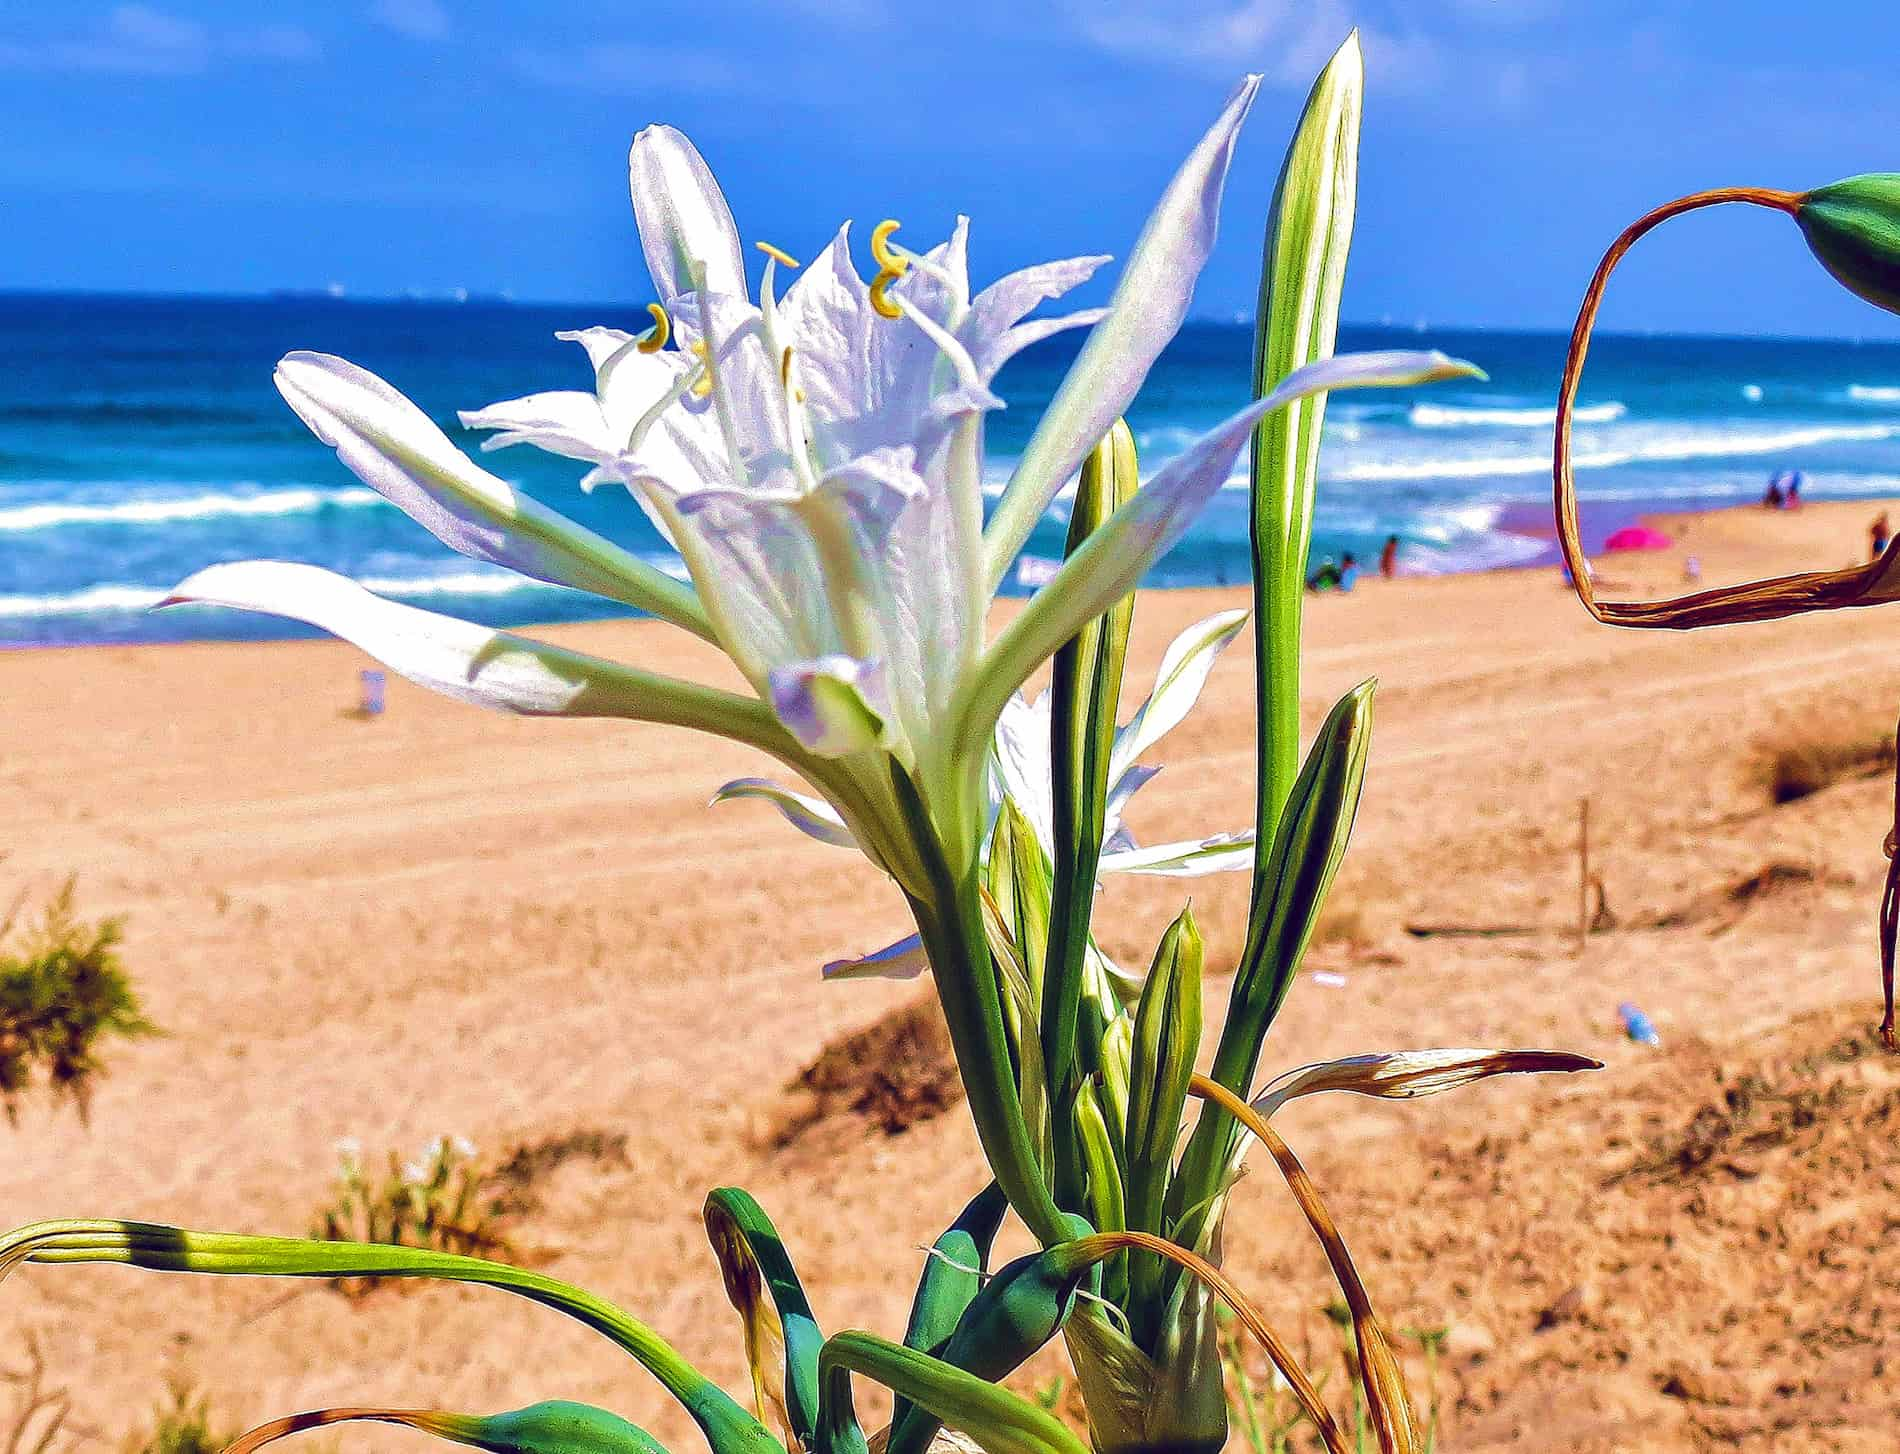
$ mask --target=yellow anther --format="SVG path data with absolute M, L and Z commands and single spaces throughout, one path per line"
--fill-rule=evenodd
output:
M 793 348 L 788 345 L 783 349 L 780 366 L 781 380 L 782 386 L 789 387 L 791 366 L 793 354 Z
M 770 243 L 761 240 L 755 242 L 755 246 L 766 255 L 784 266 L 797 269 L 803 265 L 781 249 Z
M 691 387 L 690 391 L 695 398 L 706 398 L 711 394 L 713 387 L 713 380 L 706 340 L 700 339 L 693 344 L 690 351 L 699 358 L 701 365 L 701 374 Z
M 901 273 L 890 271 L 879 272 L 870 284 L 868 292 L 869 301 L 874 311 L 886 319 L 896 320 L 903 316 L 902 311 L 887 295 L 889 285 L 901 278 Z
M 885 219 L 873 229 L 870 240 L 870 250 L 881 271 L 900 277 L 909 267 L 908 256 L 891 248 L 889 242 L 890 237 L 898 230 L 901 224 L 896 219 Z
M 665 308 L 656 302 L 647 305 L 648 310 L 654 319 L 654 327 L 637 345 L 638 351 L 647 354 L 656 353 L 666 345 L 671 335 L 671 323 Z

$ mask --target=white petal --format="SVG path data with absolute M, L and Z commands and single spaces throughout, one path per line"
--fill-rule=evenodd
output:
M 772 668 L 768 684 L 771 706 L 781 722 L 804 747 L 820 756 L 835 757 L 877 749 L 889 745 L 891 711 L 879 664 L 838 654 Z
M 621 442 L 609 429 L 596 396 L 578 391 L 550 391 L 499 402 L 478 409 L 458 411 L 459 420 L 466 429 L 502 431 L 482 441 L 485 453 L 523 443 L 569 458 L 601 464 L 617 458 Z
M 358 646 L 416 684 L 462 701 L 515 714 L 622 717 L 696 727 L 755 743 L 768 734 L 761 705 L 729 693 L 664 677 L 381 598 L 345 577 L 314 566 L 274 561 L 247 561 L 207 567 L 181 583 L 161 605 L 197 603 L 268 613 L 306 622 Z
M 336 357 L 297 351 L 281 360 L 273 378 L 288 403 L 355 474 L 452 548 L 472 558 L 503 565 L 544 581 L 578 588 L 645 610 L 706 636 L 710 630 L 692 592 L 653 566 L 525 495 L 472 463 L 420 409 L 379 377 Z
M 654 125 L 642 130 L 635 138 L 629 157 L 630 192 L 647 264 L 660 300 L 671 311 L 680 295 L 693 291 L 692 264 L 704 265 L 706 290 L 742 298 L 748 296 L 740 239 L 729 207 L 706 162 L 686 136 L 670 126 Z
M 919 936 L 913 935 L 863 957 L 832 961 L 822 966 L 821 975 L 825 980 L 884 978 L 905 980 L 914 979 L 930 967 Z
M 973 338 L 999 335 L 1014 327 L 1043 302 L 1059 297 L 1087 280 L 1111 259 L 1105 255 L 1071 258 L 1034 265 L 1005 276 L 980 292 L 971 304 L 970 318 L 960 331 Z
M 1334 388 L 1400 386 L 1476 373 L 1474 366 L 1436 352 L 1384 351 L 1341 355 L 1299 368 L 1264 398 L 1244 408 L 1188 446 L 1091 533 L 990 648 L 965 691 L 957 733 L 988 735 L 1007 697 L 1042 662 L 1086 624 L 1135 587 L 1145 571 L 1179 539 L 1208 500 L 1220 489 L 1259 417 L 1294 400 Z
M 1052 699 L 1047 691 L 1032 702 L 1020 692 L 1013 694 L 997 720 L 992 763 L 1000 792 L 1013 799 L 1032 825 L 1045 854 L 1053 856 L 1053 789 L 1050 756 Z
M 769 802 L 799 831 L 823 843 L 844 848 L 858 848 L 857 841 L 836 811 L 823 799 L 795 792 L 765 778 L 745 777 L 726 783 L 713 795 L 712 804 L 746 798 L 753 798 Z
M 1105 848 L 1134 847 L 1133 840 L 1120 825 L 1120 819 L 1134 794 L 1161 771 L 1160 767 L 1134 764 L 1112 777 L 1104 808 Z
M 986 379 L 993 378 L 1003 365 L 1021 351 L 1046 338 L 1081 327 L 1091 327 L 1106 317 L 1106 309 L 1079 310 L 1074 313 L 1051 318 L 1034 320 L 1017 326 L 993 338 L 975 357 L 981 374 Z
M 1195 704 L 1221 651 L 1234 639 L 1251 613 L 1243 607 L 1215 614 L 1187 628 L 1170 643 L 1157 670 L 1154 688 L 1129 723 L 1116 734 L 1109 772 L 1110 783 L 1116 783 L 1145 752 L 1182 721 Z
M 1178 330 L 1187 313 L 1196 281 L 1215 241 L 1222 190 L 1235 140 L 1260 84 L 1260 76 L 1250 74 L 1232 94 L 1219 117 L 1182 164 L 1147 221 L 1111 298 L 1109 316 L 1093 330 L 1039 423 L 985 532 L 989 584 L 993 591 L 1056 494 L 1133 399 L 1153 363 Z
M 1251 829 L 1238 832 L 1214 835 L 1202 840 L 1180 842 L 1104 853 L 1100 860 L 1099 873 L 1125 873 L 1174 877 L 1195 877 L 1218 872 L 1250 870 L 1254 859 L 1254 834 Z
M 1383 1099 L 1407 1099 L 1432 1095 L 1500 1074 L 1580 1071 L 1601 1068 L 1601 1063 L 1589 1057 L 1561 1051 L 1458 1048 L 1433 1049 L 1360 1055 L 1302 1066 L 1277 1076 L 1250 1104 L 1267 1119 L 1291 1098 L 1327 1091 L 1343 1091 Z

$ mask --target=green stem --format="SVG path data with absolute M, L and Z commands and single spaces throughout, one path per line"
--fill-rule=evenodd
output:
M 892 768 L 896 794 L 921 851 L 930 888 L 929 900 L 906 894 L 931 966 L 978 1137 L 994 1176 L 1014 1210 L 1045 1247 L 1072 1237 L 1043 1179 L 1022 1108 L 1003 1019 L 1000 993 L 984 932 L 976 865 L 953 875 L 915 786 L 901 768 Z

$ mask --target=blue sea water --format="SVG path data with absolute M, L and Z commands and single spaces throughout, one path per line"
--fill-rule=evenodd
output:
M 0 295 L 0 643 L 71 643 L 305 635 L 289 622 L 203 608 L 146 609 L 184 575 L 209 563 L 258 557 L 310 562 L 346 572 L 388 596 L 499 625 L 617 615 L 607 602 L 463 560 L 356 482 L 277 397 L 272 363 L 293 347 L 339 353 L 389 378 L 473 452 L 454 411 L 536 391 L 591 383 L 581 350 L 552 338 L 554 330 L 596 323 L 643 328 L 644 313 L 586 305 Z M 1802 468 L 1811 499 L 1900 494 L 1900 346 L 1838 342 L 1619 336 L 1598 338 L 1583 389 L 1575 452 L 1581 492 L 1598 517 L 1754 500 L 1772 470 Z M 1477 569 L 1549 558 L 1534 525 L 1547 514 L 1551 406 L 1565 342 L 1558 334 L 1345 328 L 1342 348 L 1438 347 L 1481 363 L 1491 379 L 1405 392 L 1339 394 L 1329 410 L 1313 550 L 1373 557 L 1388 533 L 1401 536 L 1404 568 L 1424 572 Z M 1189 325 L 1158 364 L 1129 417 L 1149 469 L 1246 399 L 1251 336 L 1246 325 Z M 522 447 L 480 456 L 499 475 L 634 550 L 671 564 L 671 555 L 624 493 L 577 489 L 583 466 Z M 1247 577 L 1247 500 L 1239 474 L 1150 579 L 1155 586 L 1239 582 Z M 999 487 L 1077 347 L 1068 337 L 1039 345 L 1006 368 L 997 389 L 1010 407 L 990 417 L 988 477 Z M 1032 540 L 1011 586 L 1034 585 L 1061 551 L 1060 503 Z

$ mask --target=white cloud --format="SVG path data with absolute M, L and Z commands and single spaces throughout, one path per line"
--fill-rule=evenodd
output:
M 217 31 L 202 23 L 140 2 L 116 5 L 101 22 L 65 38 L 0 39 L 0 68 L 168 76 L 201 74 L 220 58 L 284 62 L 316 59 L 322 51 L 315 37 L 301 27 L 281 24 Z
M 451 18 L 439 0 L 376 0 L 370 8 L 370 18 L 377 24 L 412 39 L 422 41 L 439 41 L 447 38 L 451 30 Z

